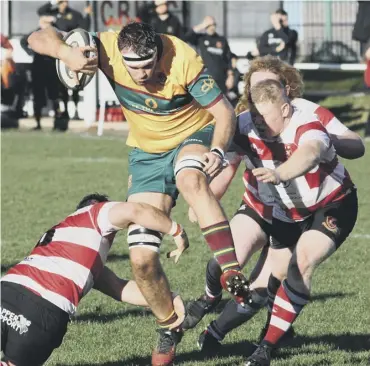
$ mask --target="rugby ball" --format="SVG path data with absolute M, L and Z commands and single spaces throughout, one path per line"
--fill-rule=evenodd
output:
M 77 84 L 73 77 L 73 72 L 67 67 L 63 61 L 56 59 L 56 68 L 58 76 L 61 81 L 65 87 L 70 89 L 75 90 L 83 89 L 92 79 L 94 75 L 89 75 L 82 73 L 78 73 L 79 84 Z M 94 40 L 90 33 L 83 29 L 78 28 L 73 30 L 66 34 L 63 38 L 66 44 L 72 47 L 81 47 L 88 46 L 97 47 Z M 88 51 L 85 56 L 88 57 L 94 57 L 96 53 Z

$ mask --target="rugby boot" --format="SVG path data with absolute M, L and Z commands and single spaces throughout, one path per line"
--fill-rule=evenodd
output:
M 245 303 L 252 303 L 252 300 L 248 282 L 247 280 L 241 272 L 236 270 L 229 270 L 222 273 L 220 280 L 222 286 L 225 291 L 229 292 L 234 299 L 237 303 L 244 307 Z
M 248 357 L 245 366 L 270 366 L 271 360 L 271 354 L 272 348 L 264 344 L 260 345 L 259 345 L 252 355 Z
M 204 355 L 209 357 L 214 356 L 217 354 L 221 347 L 221 343 L 206 329 L 200 335 L 197 343 L 200 350 Z
M 182 325 L 182 329 L 191 329 L 195 327 L 199 323 L 203 317 L 214 309 L 220 302 L 222 297 L 222 293 L 218 296 L 213 298 L 208 296 L 207 294 L 204 294 L 196 300 L 189 303 L 186 310 L 186 316 Z
M 167 329 L 160 329 L 156 331 L 158 331 L 159 335 L 159 340 L 157 346 L 152 353 L 152 366 L 172 366 L 175 359 L 176 348 L 177 344 L 181 341 L 183 334 L 182 330 L 178 332 Z

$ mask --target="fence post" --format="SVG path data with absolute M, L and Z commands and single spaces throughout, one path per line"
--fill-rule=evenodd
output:
M 332 0 L 326 0 L 325 3 L 325 39 L 330 42 L 332 39 Z

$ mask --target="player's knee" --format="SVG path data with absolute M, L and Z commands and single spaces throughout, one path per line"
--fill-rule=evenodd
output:
M 136 278 L 142 279 L 155 278 L 160 276 L 161 270 L 159 263 L 157 260 L 149 257 L 145 257 L 143 258 L 138 256 L 136 257 L 132 257 L 131 260 L 131 266 Z
M 198 195 L 202 193 L 202 192 L 206 192 L 207 186 L 206 179 L 204 175 L 196 171 L 189 170 L 186 174 L 180 175 L 177 179 L 177 186 L 180 192 L 184 195 L 189 194 L 194 195 Z
M 206 188 L 206 176 L 203 170 L 204 163 L 201 158 L 202 157 L 189 155 L 185 156 L 178 160 L 175 166 L 175 173 L 177 186 L 181 193 L 199 192 Z
M 129 226 L 127 239 L 130 251 L 130 256 L 131 264 L 136 275 L 140 276 L 145 276 L 151 273 L 155 274 L 159 266 L 158 254 L 162 238 L 162 234 L 156 231 L 148 229 L 138 225 L 131 225 Z
M 157 277 L 161 271 L 161 267 L 158 259 L 158 255 L 153 252 L 138 250 L 131 250 L 130 253 L 130 259 L 133 272 L 136 278 L 144 279 Z

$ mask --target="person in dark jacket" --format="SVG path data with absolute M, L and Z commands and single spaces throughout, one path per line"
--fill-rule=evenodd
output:
M 22 77 L 17 71 L 16 65 L 13 59 L 13 48 L 6 35 L 0 34 L 1 42 L 0 64 L 1 86 L 1 128 L 17 128 L 18 126 L 17 101 L 19 97 L 19 90 L 22 85 Z
M 239 84 L 241 80 L 242 76 L 240 72 L 237 67 L 238 56 L 232 53 L 231 56 L 231 70 L 227 71 L 232 75 L 232 80 L 230 77 L 230 84 L 226 83 L 227 89 L 227 96 L 233 107 L 237 107 L 236 106 L 239 100 L 240 95 L 239 90 Z
M 53 16 L 54 18 L 53 25 L 61 31 L 68 32 L 74 29 L 78 28 L 82 28 L 86 30 L 90 29 L 91 21 L 91 12 L 92 10 L 91 5 L 87 6 L 84 11 L 85 14 L 83 15 L 79 12 L 69 7 L 69 1 L 63 0 L 49 2 L 38 8 L 37 13 L 40 17 L 43 16 Z
M 206 16 L 201 24 L 195 26 L 186 33 L 183 40 L 197 47 L 202 58 L 208 70 L 224 94 L 226 94 L 228 89 L 226 85 L 232 83 L 231 60 L 231 53 L 229 45 L 225 37 L 219 35 L 216 31 L 216 22 L 214 17 L 210 16 Z
M 61 84 L 58 78 L 55 65 L 55 60 L 47 56 L 41 55 L 32 51 L 28 44 L 28 34 L 21 38 L 20 43 L 21 46 L 28 55 L 33 56 L 33 61 L 31 67 L 31 85 L 33 97 L 33 102 L 34 116 L 37 124 L 34 130 L 41 130 L 41 126 L 42 108 L 46 106 L 48 100 L 51 100 L 56 119 L 61 113 L 59 109 L 59 91 L 61 87 Z M 42 29 L 51 25 L 52 18 L 45 16 L 40 18 L 39 25 L 41 26 L 37 29 Z
M 288 20 L 288 13 L 282 9 L 279 9 L 271 15 L 271 22 L 273 27 L 263 33 L 259 40 L 258 49 L 260 56 L 270 55 L 279 57 L 283 60 L 293 65 L 295 61 L 297 53 L 297 49 L 298 33 L 289 27 Z
M 182 39 L 184 35 L 182 25 L 179 19 L 173 14 L 168 10 L 168 2 L 166 1 L 159 0 L 154 2 L 154 7 L 155 13 L 151 17 L 149 22 L 156 32 L 159 33 L 173 35 L 181 39 Z
M 370 1 L 358 1 L 359 5 L 355 23 L 352 34 L 353 39 L 360 42 L 361 54 L 364 55 L 367 49 L 370 48 Z
M 49 2 L 40 7 L 37 11 L 38 16 L 48 16 L 53 17 L 52 25 L 63 32 L 69 32 L 74 29 L 79 28 L 89 30 L 91 25 L 91 17 L 92 9 L 91 4 L 84 9 L 84 15 L 68 6 L 70 2 L 63 0 Z M 61 86 L 60 91 L 65 107 L 66 112 L 69 98 L 67 89 L 63 86 Z M 72 98 L 75 105 L 75 119 L 80 119 L 78 115 L 77 109 L 79 98 L 78 91 L 73 91 Z
M 363 58 L 367 65 L 365 71 L 364 76 L 364 80 L 366 87 L 370 89 L 370 2 L 366 1 L 358 1 L 359 5 L 355 23 L 352 35 L 353 39 L 360 42 L 360 51 Z M 365 140 L 370 140 L 370 109 L 368 119 L 365 128 Z

